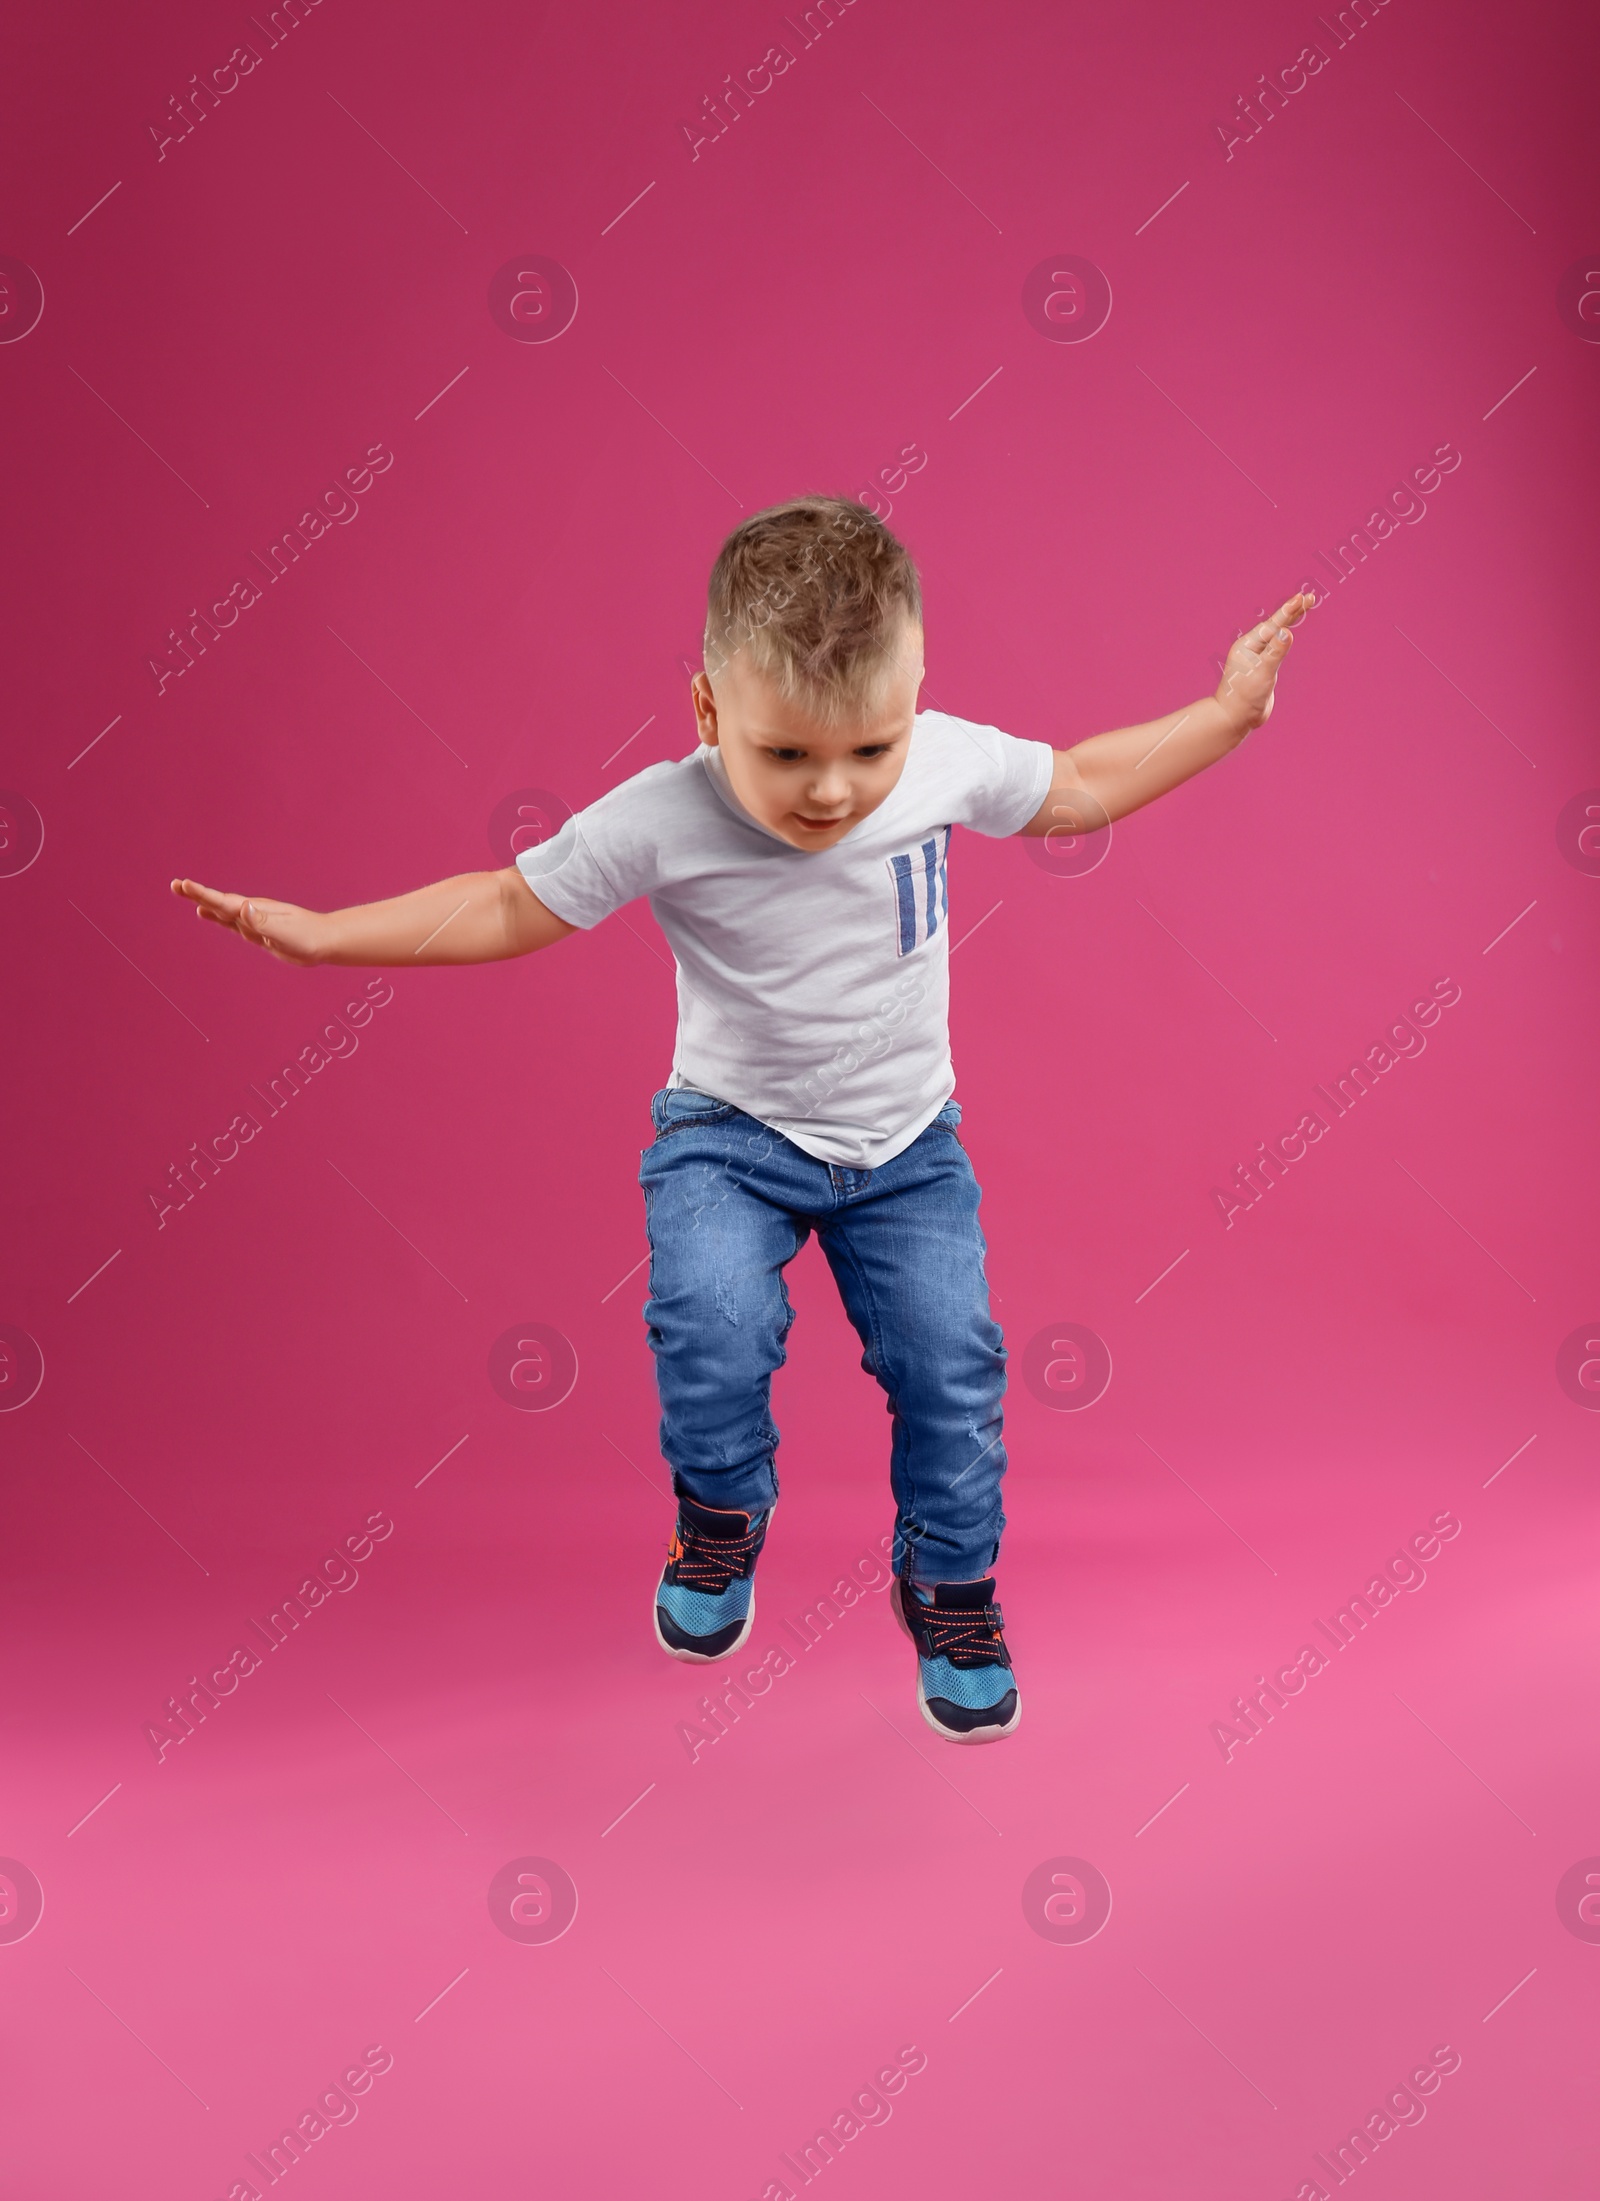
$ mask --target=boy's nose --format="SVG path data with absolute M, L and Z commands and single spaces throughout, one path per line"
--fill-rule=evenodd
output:
M 809 800 L 820 810 L 831 810 L 846 807 L 850 801 L 851 791 L 848 778 L 841 772 L 821 777 L 811 783 L 807 791 Z

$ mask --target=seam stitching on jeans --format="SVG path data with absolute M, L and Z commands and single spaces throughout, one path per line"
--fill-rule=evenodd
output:
M 871 1331 L 871 1348 L 874 1364 L 873 1373 L 889 1403 L 895 1432 L 905 1429 L 904 1419 L 899 1410 L 895 1394 L 885 1379 L 886 1363 L 883 1348 L 883 1337 L 876 1302 L 867 1274 L 847 1241 L 840 1239 L 840 1256 L 857 1279 L 868 1314 Z M 918 1491 L 911 1463 L 909 1433 L 905 1445 L 906 1515 L 915 1522 L 918 1512 Z M 893 1436 L 891 1442 L 891 1463 L 893 1456 Z

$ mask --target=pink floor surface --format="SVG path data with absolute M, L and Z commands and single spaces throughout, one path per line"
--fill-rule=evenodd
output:
M 1600 1372 L 1593 1113 L 1599 781 L 1580 645 L 1592 617 L 1597 319 L 1590 18 L 1392 0 L 1351 11 L 848 7 L 579 12 L 319 6 L 258 20 L 186 1 L 156 13 L 44 12 L 12 31 L 0 268 L 13 653 L 0 880 L 11 1060 L 0 1360 L 7 1570 L 0 1705 L 0 2183 L 9 2201 L 546 2193 L 767 2201 L 787 2194 L 1105 2196 L 1591 2196 L 1600 1932 L 1593 1545 Z M 926 1731 L 885 1595 L 886 1421 L 814 1248 L 793 1272 L 800 1318 L 777 1390 L 784 1496 L 764 1560 L 745 1701 L 660 1656 L 648 1604 L 670 1518 L 643 1330 L 637 1155 L 671 1057 L 671 978 L 644 908 L 524 965 L 366 982 L 257 960 L 169 900 L 172 873 L 330 907 L 508 857 L 510 838 L 685 746 L 705 570 L 737 515 L 811 486 L 876 496 L 924 569 L 931 701 L 1059 745 L 1207 693 L 1236 629 L 1308 578 L 1320 589 L 1267 728 L 1225 765 L 1126 825 L 1082 876 L 963 834 L 952 857 L 956 1066 L 1013 1364 L 1002 1593 L 1025 1702 L 1015 1739 L 959 1752 Z M 365 453 L 368 484 L 274 583 L 261 553 Z M 1235 1174 L 1312 1112 L 1323 1130 L 1248 1201 Z M 185 1201 L 171 1173 L 246 1112 L 260 1125 Z M 323 1036 L 330 1055 L 275 1113 L 268 1083 Z M 274 1650 L 270 1617 L 320 1566 L 327 1587 Z M 196 76 L 219 90 L 181 138 L 169 102 Z M 752 88 L 716 138 L 701 102 Z

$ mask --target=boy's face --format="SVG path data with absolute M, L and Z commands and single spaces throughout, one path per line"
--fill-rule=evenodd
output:
M 796 848 L 813 852 L 832 847 L 885 800 L 899 780 L 908 753 L 923 667 L 923 637 L 919 627 L 907 624 L 894 653 L 894 672 L 879 703 L 862 717 L 822 726 L 798 702 L 788 701 L 740 653 L 712 679 L 703 671 L 694 676 L 693 694 L 700 740 L 719 749 L 734 795 L 756 820 Z

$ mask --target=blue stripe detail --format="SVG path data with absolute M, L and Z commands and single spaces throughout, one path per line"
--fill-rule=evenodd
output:
M 953 828 L 948 825 L 920 844 L 917 851 L 888 856 L 887 861 L 895 886 L 898 920 L 898 953 L 901 958 L 913 952 L 921 941 L 932 941 L 943 922 L 948 927 L 948 854 Z M 918 906 L 918 876 L 913 867 L 920 857 L 922 906 Z
M 899 921 L 899 937 L 898 954 L 902 957 L 911 952 L 917 944 L 917 918 L 909 855 L 902 854 L 889 857 L 897 894 Z

